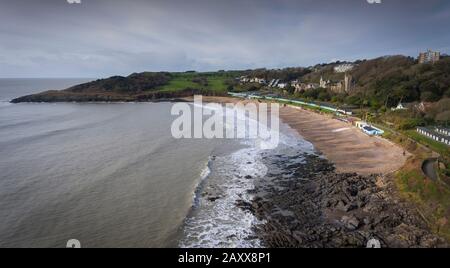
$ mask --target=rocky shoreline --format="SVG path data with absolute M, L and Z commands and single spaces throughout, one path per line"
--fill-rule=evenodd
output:
M 327 160 L 317 155 L 303 154 L 304 161 L 300 162 L 294 161 L 296 157 L 279 155 L 266 157 L 265 161 L 270 170 L 278 170 L 282 172 L 269 172 L 266 177 L 255 181 L 255 189 L 251 191 L 254 197 L 253 202 L 238 201 L 236 205 L 242 209 L 250 212 L 265 223 L 253 227 L 265 247 L 275 248 L 306 247 L 304 248 L 366 247 L 369 240 L 377 239 L 383 247 L 399 247 L 403 248 L 416 247 L 448 247 L 446 241 L 432 233 L 424 220 L 412 206 L 400 200 L 395 193 L 395 189 L 390 179 L 382 176 L 373 175 L 369 176 L 360 176 L 356 174 L 336 174 L 334 165 Z
M 187 88 L 183 90 L 166 92 L 167 91 L 154 91 L 135 93 L 128 93 L 106 92 L 102 91 L 96 92 L 75 92 L 68 90 L 56 91 L 54 90 L 20 97 L 9 101 L 12 103 L 46 103 L 69 102 L 87 103 L 90 102 L 160 102 L 169 101 L 176 102 L 185 101 L 184 98 L 190 97 L 198 94 L 208 96 L 221 96 L 225 94 L 223 93 L 197 89 Z

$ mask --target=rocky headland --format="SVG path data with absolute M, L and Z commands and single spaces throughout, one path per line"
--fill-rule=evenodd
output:
M 165 87 L 173 80 L 180 79 L 181 74 L 176 74 L 165 72 L 145 72 L 143 73 L 135 73 L 125 77 L 119 76 L 115 76 L 105 79 L 101 79 L 78 85 L 62 90 L 51 90 L 35 94 L 20 97 L 12 100 L 11 103 L 38 102 L 142 102 L 165 101 L 171 101 L 199 94 L 207 96 L 220 96 L 225 94 L 225 92 L 211 89 L 206 82 L 202 83 L 196 80 L 196 74 L 191 74 L 180 81 L 185 83 L 178 88 Z

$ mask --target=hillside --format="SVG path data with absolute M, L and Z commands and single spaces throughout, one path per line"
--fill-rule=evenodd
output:
M 355 87 L 352 91 L 345 95 L 334 99 L 351 104 L 369 106 L 375 109 L 378 109 L 384 106 L 391 107 L 396 106 L 400 101 L 405 102 L 417 102 L 421 101 L 430 102 L 434 102 L 446 97 L 450 97 L 450 58 L 445 58 L 434 64 L 418 64 L 412 57 L 398 56 L 388 56 L 374 59 L 354 62 L 355 68 L 347 73 L 352 76 L 355 83 Z M 314 72 L 312 72 L 300 78 L 303 82 L 311 82 L 318 83 L 321 77 L 327 80 L 337 81 L 343 79 L 344 74 L 334 72 L 333 67 L 337 64 L 331 64 L 323 66 Z M 334 95 L 338 95 L 329 91 L 330 99 Z
M 337 93 L 328 88 L 320 88 L 296 91 L 291 85 L 284 89 L 272 88 L 256 83 L 241 84 L 236 86 L 236 91 L 260 90 L 283 95 L 290 97 L 315 101 L 331 102 L 338 106 L 343 105 L 366 108 L 375 113 L 383 113 L 396 106 L 401 102 L 406 105 L 418 107 L 420 103 L 424 103 L 425 110 L 410 109 L 408 114 L 398 115 L 402 118 L 415 118 L 426 121 L 450 122 L 450 108 L 447 104 L 450 97 L 450 57 L 444 57 L 435 64 L 419 64 L 414 58 L 397 55 L 395 56 L 387 56 L 369 60 L 360 60 L 353 62 L 354 68 L 346 73 L 352 77 L 353 86 L 349 92 Z M 321 78 L 335 83 L 344 79 L 344 73 L 338 73 L 333 69 L 338 65 L 349 62 L 336 62 L 327 64 L 320 64 L 306 68 L 289 68 L 278 70 L 270 70 L 262 69 L 245 72 L 247 76 L 269 79 L 279 79 L 284 82 L 290 82 L 296 80 L 302 83 L 318 85 Z M 388 115 L 396 116 L 396 112 Z
M 417 64 L 413 59 L 400 56 L 395 57 L 381 58 L 361 63 L 352 73 L 357 83 L 358 87 L 356 93 L 364 93 L 369 97 L 370 105 L 374 107 L 379 107 L 386 102 L 388 106 L 394 106 L 401 100 L 405 102 L 423 101 L 428 102 L 434 102 L 446 97 L 450 97 L 450 58 L 445 58 L 434 64 Z

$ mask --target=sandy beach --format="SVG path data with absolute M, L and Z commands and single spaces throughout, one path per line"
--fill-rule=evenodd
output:
M 282 120 L 293 128 L 302 136 L 309 141 L 331 161 L 336 165 L 337 172 L 346 173 L 357 173 L 362 175 L 377 174 L 386 174 L 400 169 L 405 163 L 409 154 L 400 147 L 383 138 L 369 136 L 350 124 L 334 119 L 329 116 L 320 114 L 297 107 L 291 107 L 289 106 L 280 108 L 280 116 Z
M 337 173 L 356 173 L 361 175 L 378 174 L 387 174 L 395 171 L 401 168 L 405 163 L 410 154 L 406 152 L 400 147 L 381 137 L 372 137 L 365 134 L 355 127 L 347 123 L 334 119 L 330 115 L 319 114 L 299 107 L 289 106 L 284 107 L 280 107 L 280 116 L 281 120 L 295 130 L 303 137 L 314 145 L 316 149 L 325 155 L 329 160 L 335 164 Z M 227 97 L 203 97 L 203 101 L 220 103 L 253 102 L 256 100 L 245 100 Z M 186 98 L 189 102 L 193 98 Z

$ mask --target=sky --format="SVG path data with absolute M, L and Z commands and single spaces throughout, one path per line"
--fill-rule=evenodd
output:
M 450 54 L 450 0 L 381 0 L 381 4 L 370 4 L 368 0 L 114 0 L 0 0 L 0 77 L 106 77 L 145 71 L 184 71 L 189 70 L 206 71 L 263 68 L 277 68 L 312 65 L 339 60 L 367 59 L 387 55 L 402 54 L 416 57 L 420 51 L 431 49 Z

